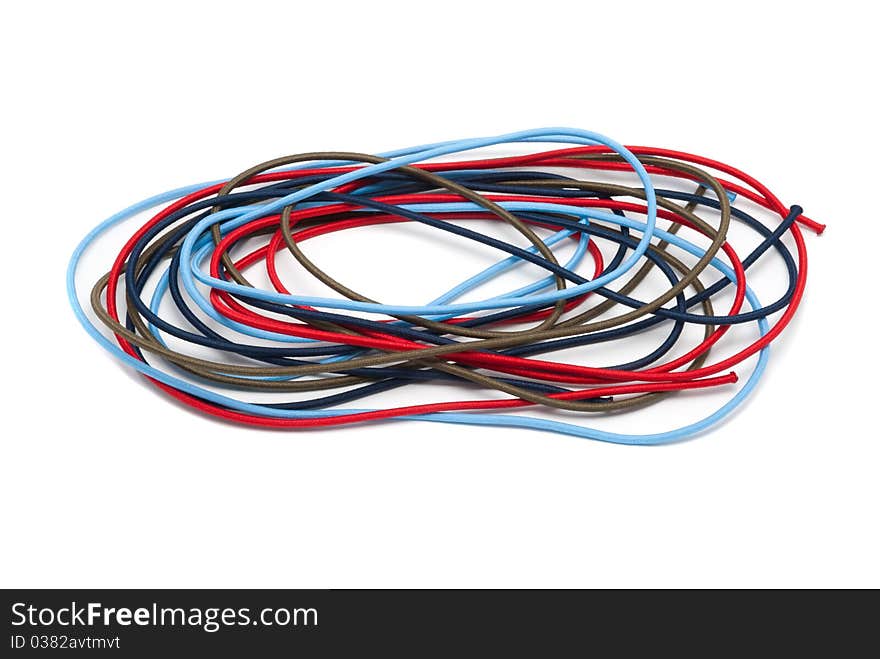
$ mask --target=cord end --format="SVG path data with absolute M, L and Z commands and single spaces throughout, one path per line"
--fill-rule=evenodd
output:
M 826 225 L 815 221 L 802 214 L 804 209 L 798 205 L 794 205 L 790 207 L 790 212 L 796 212 L 798 216 L 796 220 L 797 223 L 811 230 L 815 235 L 822 235 L 826 228 Z

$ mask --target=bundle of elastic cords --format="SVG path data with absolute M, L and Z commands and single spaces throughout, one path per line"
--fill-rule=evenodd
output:
M 824 226 L 804 216 L 799 206 L 787 207 L 756 179 L 723 163 L 679 151 L 622 145 L 594 132 L 568 128 L 550 128 L 424 145 L 375 155 L 347 152 L 316 152 L 278 158 L 250 168 L 233 178 L 179 188 L 141 201 L 103 221 L 77 245 L 67 272 L 68 297 L 81 324 L 100 345 L 173 398 L 206 414 L 252 426 L 299 429 L 400 420 L 528 428 L 623 444 L 663 444 L 693 436 L 725 418 L 753 392 L 768 363 L 770 345 L 790 322 L 805 291 L 807 257 L 801 226 L 821 234 Z M 346 229 L 411 222 L 496 250 L 500 260 L 476 274 L 465 274 L 451 290 L 421 306 L 386 303 L 366 297 L 321 269 L 303 253 L 303 241 Z M 728 402 L 695 423 L 650 434 L 618 434 L 573 421 L 660 404 L 678 391 L 732 387 Z M 83 306 L 75 283 L 82 256 L 115 225 L 149 212 L 155 213 L 130 236 L 107 272 L 90 290 L 91 315 Z M 645 333 L 657 327 L 667 336 L 658 347 L 625 363 L 602 366 L 551 360 L 555 352 L 609 342 L 644 347 Z M 354 408 L 347 405 L 388 392 L 440 384 L 455 387 L 467 399 L 383 408 Z M 763 305 L 749 284 L 748 270 L 769 252 L 783 262 L 789 281 L 782 297 Z M 523 287 L 474 301 L 462 301 L 470 292 L 526 264 L 541 275 Z M 305 296 L 279 275 L 278 258 L 292 259 L 301 276 L 312 276 L 329 289 L 327 297 Z M 755 232 L 757 247 L 740 255 L 726 239 L 733 221 Z M 520 144 L 523 155 L 467 159 L 457 154 L 501 144 Z M 726 358 L 710 358 L 726 335 L 744 334 L 752 342 Z M 511 242 L 494 236 L 489 222 L 502 222 L 520 238 Z M 757 354 L 754 366 L 742 384 L 732 369 Z M 664 282 L 661 296 L 639 294 L 649 280 Z M 264 268 L 262 289 L 245 278 L 253 268 Z M 684 345 L 689 324 L 701 328 L 702 339 Z M 529 407 L 552 412 L 553 418 L 528 416 Z M 451 252 L 445 272 L 453 272 L 459 260 Z M 555 146 L 536 153 L 534 143 Z M 726 309 L 715 309 L 722 291 Z

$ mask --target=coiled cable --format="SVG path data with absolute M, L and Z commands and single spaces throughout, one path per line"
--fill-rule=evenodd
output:
M 551 128 L 409 148 L 375 156 L 350 152 L 320 152 L 283 157 L 257 165 L 228 180 L 182 188 L 142 201 L 99 224 L 76 248 L 68 270 L 68 294 L 79 321 L 103 347 L 177 399 L 209 415 L 263 427 L 312 428 L 392 419 L 530 428 L 625 444 L 656 444 L 684 439 L 720 421 L 748 397 L 767 365 L 769 347 L 793 318 L 806 284 L 806 251 L 799 225 L 820 233 L 825 227 L 804 216 L 800 206 L 786 207 L 755 179 L 723 163 L 671 150 L 624 146 L 588 130 Z M 502 259 L 422 305 L 379 302 L 356 291 L 309 258 L 302 246 L 309 239 L 355 228 L 412 222 L 497 251 Z M 732 386 L 739 378 L 730 370 L 757 353 L 759 358 L 749 377 L 724 405 L 699 421 L 673 430 L 644 434 L 615 433 L 581 424 L 520 414 L 518 409 L 532 406 L 589 416 L 644 409 L 678 391 Z M 82 254 L 113 225 L 168 203 L 132 234 L 106 274 L 93 286 L 89 302 L 98 322 L 112 333 L 116 345 L 104 335 L 80 303 L 75 281 Z M 558 352 L 605 343 L 644 346 L 641 335 L 663 324 L 668 333 L 660 345 L 621 364 L 603 366 L 544 358 Z M 352 402 L 429 384 L 455 385 L 464 395 L 475 388 L 504 396 L 378 408 L 340 408 Z M 788 275 L 787 289 L 775 302 L 763 306 L 749 284 L 748 270 L 771 251 L 779 256 Z M 578 146 L 500 158 L 436 161 L 440 157 L 500 143 L 569 142 Z M 545 273 L 517 290 L 474 301 L 460 301 L 464 295 L 526 263 Z M 276 262 L 281 253 L 336 295 L 320 297 L 302 295 L 281 278 Z M 758 244 L 742 259 L 728 239 L 732 222 L 757 234 Z M 751 344 L 722 359 L 711 356 L 727 334 L 752 334 Z M 261 264 L 271 288 L 254 286 L 244 273 Z M 525 245 L 492 236 L 492 224 L 509 226 Z M 648 281 L 666 288 L 646 301 L 636 296 Z M 560 263 L 556 249 L 573 244 L 573 254 Z M 742 199 L 760 210 L 759 217 L 734 203 Z M 724 296 L 729 309 L 720 315 L 713 300 Z M 179 317 L 172 321 L 162 309 L 169 300 Z M 689 326 L 701 328 L 702 340 L 692 342 Z M 287 400 L 254 400 L 257 392 Z M 630 185 L 617 182 L 626 171 L 634 177 Z M 782 240 L 787 234 L 794 242 L 794 256 Z

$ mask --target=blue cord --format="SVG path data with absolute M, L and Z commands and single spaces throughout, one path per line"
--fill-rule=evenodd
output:
M 610 283 L 632 268 L 643 257 L 652 238 L 657 237 L 700 258 L 706 251 L 681 237 L 656 228 L 656 199 L 652 182 L 640 162 L 621 145 L 598 134 L 574 129 L 554 128 L 519 132 L 495 137 L 445 142 L 383 153 L 392 160 L 326 179 L 270 202 L 239 209 L 221 210 L 202 219 L 187 233 L 180 250 L 179 277 L 191 299 L 211 317 L 238 331 L 262 338 L 300 343 L 316 343 L 245 327 L 217 314 L 198 288 L 197 281 L 231 293 L 268 302 L 381 313 L 387 315 L 413 314 L 444 319 L 465 312 L 546 304 L 584 294 Z M 512 255 L 465 280 L 425 306 L 390 305 L 281 294 L 244 287 L 206 275 L 201 269 L 211 247 L 210 226 L 219 223 L 221 234 L 292 204 L 311 198 L 351 181 L 373 176 L 407 164 L 461 151 L 513 141 L 567 142 L 577 144 L 603 144 L 614 150 L 630 165 L 641 180 L 646 196 L 647 216 L 643 223 L 621 215 L 572 206 L 529 202 L 505 202 L 500 205 L 509 211 L 564 213 L 580 219 L 581 224 L 596 219 L 639 231 L 643 235 L 629 257 L 597 279 L 557 291 L 539 293 L 553 283 L 552 275 L 514 291 L 477 302 L 453 303 L 458 297 L 525 261 L 520 256 Z M 140 213 L 220 181 L 188 186 L 153 196 L 111 216 L 89 232 L 72 253 L 66 277 L 69 300 L 79 322 L 99 345 L 125 364 L 150 377 L 196 397 L 240 412 L 280 418 L 319 418 L 373 410 L 366 408 L 327 410 L 288 410 L 247 403 L 199 386 L 158 369 L 127 354 L 103 334 L 86 314 L 76 291 L 76 275 L 83 254 L 108 229 Z M 447 423 L 529 428 L 622 444 L 659 444 L 685 439 L 722 420 L 741 404 L 754 389 L 765 369 L 770 348 L 761 349 L 757 364 L 740 390 L 724 405 L 701 420 L 667 432 L 647 434 L 612 433 L 585 426 L 521 415 L 442 413 L 401 417 L 392 420 L 417 420 Z M 438 204 L 414 204 L 401 207 L 413 213 L 436 213 L 481 210 L 469 201 Z M 164 270 L 150 302 L 150 309 L 156 312 L 169 287 L 169 270 Z M 583 233 L 573 256 L 562 267 L 567 270 L 575 268 L 585 255 L 588 237 Z M 716 257 L 709 263 L 729 282 L 737 283 L 733 270 Z M 545 243 L 555 245 L 574 233 L 570 228 L 554 233 Z M 753 311 L 763 309 L 753 291 L 746 285 L 746 299 Z M 756 319 L 761 336 L 766 334 L 770 327 L 763 316 Z M 360 351 L 328 358 L 323 363 L 342 361 L 360 353 Z M 151 332 L 161 340 L 159 329 L 150 324 Z M 522 250 L 535 255 L 535 248 Z M 286 169 L 315 166 L 310 164 Z

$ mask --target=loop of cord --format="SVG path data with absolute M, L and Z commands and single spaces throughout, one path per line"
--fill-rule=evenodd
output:
M 622 145 L 589 130 L 551 128 L 407 148 L 375 156 L 351 152 L 317 152 L 278 158 L 247 169 L 232 179 L 182 188 L 149 198 L 105 220 L 81 241 L 70 262 L 67 279 L 69 298 L 81 325 L 108 351 L 172 397 L 206 414 L 252 426 L 301 429 L 397 420 L 528 428 L 623 444 L 660 444 L 691 437 L 725 418 L 750 395 L 767 366 L 770 345 L 791 321 L 806 288 L 807 254 L 800 226 L 821 234 L 825 227 L 804 215 L 800 206 L 786 207 L 758 180 L 721 162 L 677 151 Z M 477 273 L 461 272 L 453 252 L 443 273 L 458 282 L 443 295 L 420 304 L 374 299 L 358 291 L 357 282 L 342 282 L 308 255 L 309 239 L 388 224 L 417 224 L 496 255 L 496 263 Z M 671 430 L 641 434 L 618 433 L 589 426 L 589 418 L 660 405 L 677 391 L 733 388 L 726 403 L 700 420 Z M 81 256 L 113 226 L 159 206 L 160 210 L 134 231 L 106 273 L 91 287 L 91 317 L 82 305 L 76 283 Z M 774 253 L 788 274 L 784 292 L 770 304 L 761 304 L 748 276 L 754 264 Z M 388 400 L 404 390 L 439 392 L 438 384 L 461 393 L 461 400 L 362 408 L 343 407 L 358 400 Z M 583 363 L 573 351 L 607 343 L 636 350 L 624 363 Z M 500 295 L 479 296 L 480 287 L 516 269 L 538 273 L 532 282 Z M 502 144 L 524 144 L 520 156 L 466 158 L 467 151 Z M 296 283 L 313 276 L 329 293 L 323 298 L 301 294 Z M 743 242 L 741 226 L 756 236 L 748 250 L 738 253 L 728 235 L 735 224 L 737 244 Z M 278 266 L 280 257 L 299 270 L 298 277 L 286 282 Z M 754 356 L 751 372 L 739 388 L 735 368 Z M 539 142 L 577 145 L 535 152 L 531 145 Z M 558 418 L 534 417 L 519 410 L 540 407 Z M 497 237 L 502 224 L 519 239 Z M 406 271 L 410 279 L 435 274 Z M 364 249 L 365 269 L 374 250 Z M 576 424 L 571 414 L 588 416 Z M 253 285 L 259 276 L 269 287 Z

